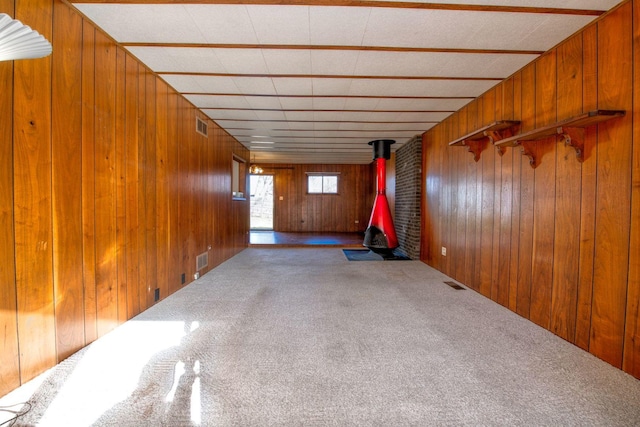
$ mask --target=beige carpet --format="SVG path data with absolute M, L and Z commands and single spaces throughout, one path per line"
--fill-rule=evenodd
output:
M 522 425 L 631 426 L 640 424 L 640 382 L 472 291 L 452 289 L 443 282 L 452 280 L 418 261 L 348 262 L 341 249 L 266 249 L 250 248 L 78 353 L 29 384 L 0 400 L 0 407 L 29 399 L 32 407 L 15 425 L 70 426 L 391 426 L 460 425 Z

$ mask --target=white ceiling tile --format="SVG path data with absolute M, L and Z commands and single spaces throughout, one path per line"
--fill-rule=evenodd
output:
M 245 97 L 246 101 L 252 108 L 265 109 L 276 109 L 282 107 L 279 98 L 274 96 L 248 96 L 250 97 Z
M 261 50 L 270 73 L 275 74 L 302 74 L 304 75 L 312 73 L 311 64 L 311 56 L 309 51 L 303 50 L 281 49 L 268 50 L 268 49 Z
M 264 111 L 256 110 L 255 113 L 258 119 L 261 120 L 284 120 L 286 119 L 285 114 L 281 111 Z
M 313 108 L 316 109 L 337 110 L 341 110 L 345 108 L 346 98 L 341 97 L 339 98 L 326 98 L 318 97 L 313 99 Z
M 215 49 L 215 54 L 227 73 L 236 74 L 267 74 L 268 70 L 265 62 L 260 50 L 250 49 Z
M 234 48 L 232 44 L 250 44 L 407 47 L 427 48 L 529 50 L 543 51 L 557 44 L 593 20 L 596 16 L 526 13 L 379 7 L 311 6 L 307 5 L 198 4 L 75 4 L 89 18 L 127 48 L 127 43 L 171 43 L 228 44 L 228 47 L 193 48 L 129 46 L 130 52 L 180 92 L 197 93 L 185 97 L 247 146 L 277 162 L 371 163 L 371 153 L 365 142 L 382 137 L 398 140 L 392 151 L 414 135 L 422 133 L 498 83 L 536 58 L 537 54 L 501 54 L 288 49 Z M 441 4 L 463 4 L 569 8 L 607 10 L 621 1 L 614 0 L 439 0 Z M 426 76 L 444 79 L 372 79 L 348 78 L 354 76 Z M 266 77 L 238 76 L 195 76 L 167 74 L 162 72 L 263 75 Z M 262 136 L 282 143 L 266 148 L 249 142 Z M 268 74 L 301 75 L 297 78 L 269 78 Z M 346 76 L 342 78 L 303 77 L 314 75 Z M 488 77 L 494 80 L 475 80 L 471 77 Z M 208 96 L 204 93 L 236 95 Z M 444 77 L 471 78 L 452 80 Z
M 294 109 L 308 110 L 313 109 L 313 99 L 309 97 L 305 98 L 291 98 L 281 97 L 280 101 L 282 108 L 287 110 Z
M 182 79 L 191 79 L 197 86 L 197 88 L 181 89 L 173 85 L 173 87 L 180 92 L 191 92 L 214 93 L 240 93 L 240 91 L 236 85 L 233 78 L 224 76 L 205 76 L 171 75 L 163 75 L 162 77 L 170 83 L 172 81 L 179 81 Z
M 250 106 L 244 97 L 238 96 L 220 96 L 198 95 L 185 95 L 185 98 L 194 104 L 194 105 L 199 108 L 250 108 Z
M 348 95 L 351 90 L 352 79 L 330 78 L 331 79 L 323 78 L 312 78 L 313 89 L 312 93 L 316 96 L 323 96 Z
M 280 95 L 308 95 L 312 93 L 312 82 L 310 78 L 304 78 L 274 78 L 273 80 L 275 87 L 276 92 Z
M 164 47 L 143 47 L 133 46 L 127 49 L 137 58 L 152 70 L 168 72 L 211 72 L 212 68 L 216 72 L 224 72 L 224 69 L 211 50 L 203 49 L 170 48 Z
M 292 120 L 297 121 L 302 120 L 309 121 L 313 121 L 314 119 L 314 114 L 313 112 L 303 111 L 288 111 L 285 113 L 287 120 Z
M 498 6 L 521 7 L 534 7 L 555 8 L 574 9 L 597 10 L 607 10 L 621 2 L 621 0 L 564 0 L 560 3 L 556 0 L 439 0 L 438 3 L 445 4 L 474 5 L 487 5 Z M 412 0 L 416 3 L 433 3 L 433 0 Z M 371 0 L 374 1 L 387 1 L 385 0 Z M 393 1 L 405 1 L 403 0 L 390 0 Z
M 319 75 L 342 75 L 349 76 L 354 74 L 359 56 L 361 52 L 355 51 L 320 50 L 319 50 L 311 51 L 311 60 L 313 73 Z
M 232 79 L 242 94 L 251 94 L 274 95 L 276 94 L 276 90 L 273 82 L 271 78 L 267 77 L 232 77 Z
M 330 7 L 310 7 L 310 32 L 311 44 L 326 45 L 360 46 L 362 42 L 365 29 L 371 9 L 363 7 L 357 7 L 349 8 L 328 6 Z
M 305 45 L 310 43 L 309 29 L 309 7 L 303 6 L 249 5 L 251 6 L 245 6 L 250 16 L 259 43 L 264 44 L 303 44 Z
M 207 115 L 215 120 L 254 120 L 258 119 L 256 113 L 252 110 L 218 110 L 202 109 Z
M 354 96 L 363 95 L 388 96 L 434 96 L 457 97 L 477 97 L 495 85 L 500 81 L 454 80 L 402 80 L 380 79 L 375 80 L 365 79 L 354 79 L 351 85 L 350 95 Z
M 259 42 L 246 9 L 243 5 L 219 5 L 191 4 L 184 6 L 205 41 L 209 43 L 236 43 L 251 44 Z
M 73 5 L 117 41 L 122 42 L 198 42 L 204 41 L 200 32 L 196 27 L 190 16 L 182 5 L 172 4 L 152 5 L 130 4 L 85 4 L 77 3 Z
M 205 90 L 201 84 L 201 81 L 195 77 L 187 75 L 160 75 L 160 77 L 178 92 L 205 92 Z

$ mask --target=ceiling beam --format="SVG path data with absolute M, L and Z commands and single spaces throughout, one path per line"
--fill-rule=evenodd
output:
M 263 78 L 303 78 L 326 79 L 361 79 L 384 80 L 444 80 L 467 81 L 494 81 L 499 82 L 503 81 L 506 77 L 470 77 L 436 76 L 385 76 L 371 75 L 367 76 L 363 75 L 330 75 L 308 74 L 276 74 L 260 73 L 256 74 L 248 73 L 212 73 L 200 72 L 178 71 L 157 71 L 157 75 L 174 75 L 187 76 L 210 77 L 240 77 Z
M 585 9 L 572 9 L 541 7 L 521 6 L 486 5 L 458 4 L 426 3 L 401 1 L 331 0 L 189 0 L 185 1 L 179 0 L 81 0 L 73 3 L 114 4 L 148 4 L 152 5 L 163 4 L 181 4 L 234 5 L 266 5 L 289 6 L 332 6 L 355 7 L 411 9 L 486 12 L 521 13 L 554 14 L 600 16 L 606 11 Z
M 381 46 L 316 45 L 251 44 L 207 43 L 175 43 L 143 42 L 121 42 L 120 44 L 125 47 L 177 48 L 183 48 L 228 49 L 253 49 L 276 50 L 317 50 L 340 51 L 367 51 L 392 52 L 441 53 L 487 54 L 527 55 L 541 55 L 545 51 L 533 50 L 482 49 L 454 48 L 403 47 Z

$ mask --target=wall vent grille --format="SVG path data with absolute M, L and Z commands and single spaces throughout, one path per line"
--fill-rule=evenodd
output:
M 196 131 L 200 134 L 204 136 L 208 136 L 208 127 L 207 123 L 198 117 L 196 117 Z
M 208 266 L 208 251 L 197 256 L 196 261 L 196 270 L 198 271 Z

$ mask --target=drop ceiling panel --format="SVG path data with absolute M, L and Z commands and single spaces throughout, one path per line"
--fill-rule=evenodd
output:
M 598 10 L 607 10 L 621 1 L 619 0 L 563 0 L 561 3 L 556 0 L 438 0 L 438 3 L 446 4 L 485 5 L 517 7 L 533 7 L 556 8 L 575 9 Z M 416 3 L 433 3 L 433 0 L 412 0 Z M 403 0 L 389 0 L 393 2 L 405 1 Z M 371 0 L 374 1 L 387 1 L 385 0 Z
M 376 95 L 377 96 L 414 96 L 418 95 L 422 96 L 439 97 L 477 97 L 495 85 L 500 81 L 476 81 L 466 80 L 462 81 L 442 80 L 402 80 L 380 79 L 375 80 L 363 79 L 352 79 L 349 95 L 356 96 Z
M 539 55 L 533 54 L 488 54 L 404 52 L 359 52 L 354 75 L 389 76 L 421 76 L 444 77 L 476 77 L 505 78 L 535 59 Z
M 455 11 L 418 6 L 431 1 L 419 0 L 392 7 L 393 1 L 377 8 L 372 1 L 363 6 L 310 5 L 208 4 L 199 1 L 194 4 L 154 4 L 150 2 L 109 4 L 107 0 L 98 3 L 75 4 L 83 13 L 186 98 L 257 154 L 258 161 L 305 163 L 371 163 L 371 151 L 365 142 L 382 137 L 396 139 L 394 151 L 410 138 L 427 130 L 532 61 L 539 55 L 595 19 L 594 15 L 517 12 L 512 7 L 608 10 L 621 1 L 613 0 L 439 0 L 440 4 L 463 5 Z M 504 10 L 463 10 L 465 5 L 506 6 Z M 270 141 L 274 144 L 259 144 L 254 141 Z
M 523 13 L 431 10 L 373 8 L 369 20 L 362 45 L 375 46 L 424 47 L 445 48 L 532 50 L 547 50 L 560 40 L 564 39 L 594 19 L 594 16 L 572 15 L 558 15 Z M 538 36 L 525 43 L 524 39 L 533 32 Z
M 309 21 L 309 7 L 291 6 L 253 5 L 251 6 L 245 6 L 251 18 L 252 24 L 259 43 L 264 44 L 310 44 Z

